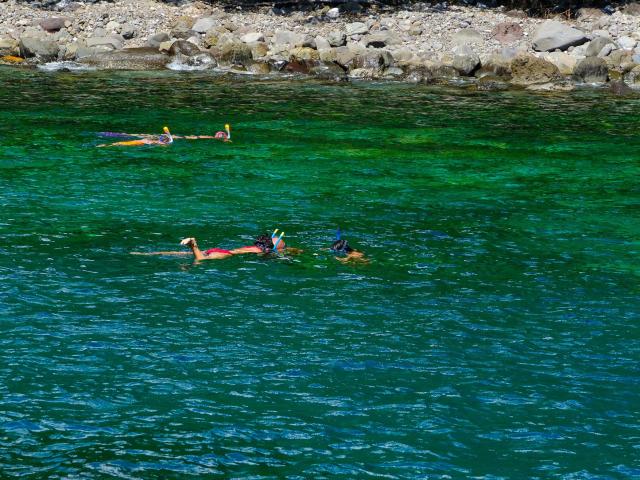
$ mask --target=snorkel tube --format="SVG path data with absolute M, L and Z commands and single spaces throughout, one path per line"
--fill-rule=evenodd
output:
M 285 233 L 286 232 L 282 231 L 279 237 L 274 241 L 274 239 L 277 235 L 278 229 L 276 229 L 273 233 L 271 237 L 273 244 L 273 252 L 278 253 L 278 248 L 277 250 L 278 245 L 281 241 L 285 234 Z
M 165 134 L 167 139 L 166 143 L 162 137 L 165 135 L 161 136 L 161 141 L 161 142 L 165 144 L 170 144 L 174 141 L 172 136 L 168 127 L 164 126 L 166 127 L 163 127 L 164 135 Z
M 225 124 L 225 130 L 227 134 L 226 140 L 229 141 L 231 140 L 230 126 L 229 124 Z

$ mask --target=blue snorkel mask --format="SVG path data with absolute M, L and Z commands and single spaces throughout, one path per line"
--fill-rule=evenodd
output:
M 341 240 L 341 231 L 338 226 L 336 233 L 336 239 L 331 246 L 330 249 L 334 254 L 345 255 L 349 253 L 352 249 L 348 244 L 347 240 Z

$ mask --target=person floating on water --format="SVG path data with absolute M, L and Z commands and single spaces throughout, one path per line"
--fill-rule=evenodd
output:
M 208 249 L 203 251 L 200 249 L 195 238 L 189 237 L 182 240 L 180 244 L 189 248 L 194 256 L 196 261 L 209 260 L 218 260 L 227 258 L 234 255 L 247 254 L 269 254 L 273 253 L 280 254 L 284 253 L 291 254 L 300 254 L 302 250 L 294 248 L 287 248 L 283 239 L 284 231 L 277 235 L 278 228 L 270 235 L 266 234 L 258 236 L 252 245 L 240 247 L 232 250 L 217 248 Z M 136 255 L 188 255 L 188 252 L 180 251 L 161 251 L 157 252 L 130 252 Z
M 167 146 L 173 143 L 174 139 L 170 132 L 169 128 L 165 126 L 162 131 L 165 132 L 156 138 L 150 137 L 141 138 L 136 140 L 132 140 L 117 142 L 109 144 L 104 144 L 98 145 L 98 147 L 119 146 L 131 146 L 154 145 Z
M 344 239 L 341 239 L 341 233 L 339 227 L 336 233 L 336 239 L 331 245 L 330 249 L 336 256 L 337 260 L 343 263 L 369 263 L 369 261 L 362 252 L 356 250 L 349 246 L 348 241 Z
M 139 137 L 139 140 L 133 140 L 118 142 L 111 144 L 99 145 L 100 147 L 117 145 L 122 146 L 129 146 L 153 144 L 158 144 L 158 139 L 156 139 L 154 135 L 144 134 L 134 134 L 114 132 L 102 132 L 98 135 L 109 137 Z M 231 142 L 231 128 L 229 124 L 224 124 L 224 130 L 216 132 L 215 135 L 186 135 L 182 136 L 178 135 L 172 135 L 170 143 L 172 143 L 174 139 L 185 139 L 189 140 L 204 139 L 214 139 L 221 140 L 224 142 Z M 168 129 L 164 131 L 167 133 Z

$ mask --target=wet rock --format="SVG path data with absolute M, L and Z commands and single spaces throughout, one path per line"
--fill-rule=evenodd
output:
M 501 77 L 497 77 L 489 75 L 481 77 L 476 84 L 477 90 L 482 91 L 499 91 L 508 90 L 509 86 Z
M 188 57 L 196 55 L 201 53 L 199 47 L 190 42 L 183 40 L 178 40 L 173 42 L 167 52 L 171 55 L 175 55 L 180 54 Z
M 154 48 L 130 48 L 116 51 L 101 53 L 80 59 L 81 63 L 95 67 L 99 69 L 124 70 L 155 70 L 164 69 L 169 62 L 170 57 Z
M 571 82 L 567 81 L 560 81 L 556 82 L 551 82 L 540 84 L 536 84 L 528 86 L 527 90 L 539 92 L 566 92 L 574 90 L 575 86 Z
M 452 65 L 458 72 L 461 76 L 471 76 L 476 69 L 480 66 L 480 60 L 478 55 L 468 46 L 467 46 L 457 48 L 453 58 Z
M 24 58 L 36 58 L 41 61 L 52 61 L 58 58 L 57 57 L 59 52 L 59 47 L 57 43 L 43 39 L 31 37 L 21 37 L 19 43 L 20 56 Z
M 218 26 L 219 27 L 214 27 L 210 29 L 204 34 L 203 41 L 204 46 L 208 48 L 216 46 L 224 36 L 231 33 L 224 27 Z
M 64 17 L 49 17 L 51 18 L 46 18 L 40 21 L 39 24 L 42 29 L 48 32 L 56 32 L 60 30 L 65 27 L 65 23 L 69 20 Z
M 499 78 L 503 79 L 511 77 L 511 65 L 512 57 L 501 53 L 494 53 L 480 57 L 480 67 L 474 71 L 474 75 L 479 78 L 482 78 L 486 76 L 493 78 Z
M 553 20 L 547 20 L 542 24 L 534 34 L 533 43 L 533 49 L 537 51 L 552 51 L 557 49 L 561 50 L 565 50 L 572 46 L 580 45 L 588 41 L 587 37 L 585 36 L 584 32 L 557 21 Z
M 0 56 L 11 56 L 18 55 L 20 50 L 18 42 L 13 39 L 7 38 L 0 38 Z
M 522 38 L 524 33 L 522 27 L 518 23 L 512 22 L 504 22 L 495 26 L 492 30 L 490 36 L 494 39 L 499 42 L 504 44 L 513 42 L 518 40 Z
M 291 62 L 296 60 L 301 61 L 312 61 L 316 62 L 320 60 L 319 52 L 317 50 L 307 47 L 297 47 L 290 50 L 289 57 L 289 61 Z
M 264 42 L 254 42 L 256 43 L 247 44 L 250 46 L 253 60 L 256 60 L 267 56 L 269 50 L 268 45 Z
M 231 41 L 224 43 L 218 47 L 217 55 L 219 60 L 221 62 L 233 65 L 242 65 L 246 66 L 253 63 L 253 57 L 251 49 L 247 44 L 239 41 Z
M 561 76 L 557 67 L 544 59 L 528 55 L 522 55 L 513 59 L 511 63 L 512 83 L 520 85 L 528 85 L 549 83 L 557 81 Z
M 587 83 L 603 83 L 607 81 L 608 77 L 608 67 L 606 62 L 604 59 L 596 57 L 587 57 L 579 62 L 574 69 L 573 77 L 575 81 Z
M 633 90 L 623 81 L 612 81 L 609 86 L 610 92 L 615 95 L 623 96 L 633 94 Z

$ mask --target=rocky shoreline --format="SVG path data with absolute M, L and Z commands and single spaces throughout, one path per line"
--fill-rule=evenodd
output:
M 149 0 L 140 0 L 88 3 L 63 0 L 47 11 L 16 0 L 0 0 L 0 63 L 24 66 L 51 64 L 67 68 L 149 70 L 153 69 L 200 70 L 212 69 L 261 75 L 288 74 L 307 75 L 327 80 L 384 79 L 429 83 L 453 81 L 476 85 L 481 91 L 515 87 L 541 91 L 567 91 L 578 85 L 610 85 L 618 93 L 627 93 L 640 86 L 640 4 L 629 4 L 620 10 L 605 12 L 594 9 L 580 9 L 575 19 L 561 18 L 544 19 L 527 17 L 523 12 L 439 4 L 413 4 L 410 10 L 384 10 L 373 7 L 365 11 L 357 3 L 347 3 L 338 8 L 320 7 L 314 10 L 290 12 L 269 8 L 253 11 L 229 11 L 197 1 L 184 1 L 176 5 Z

